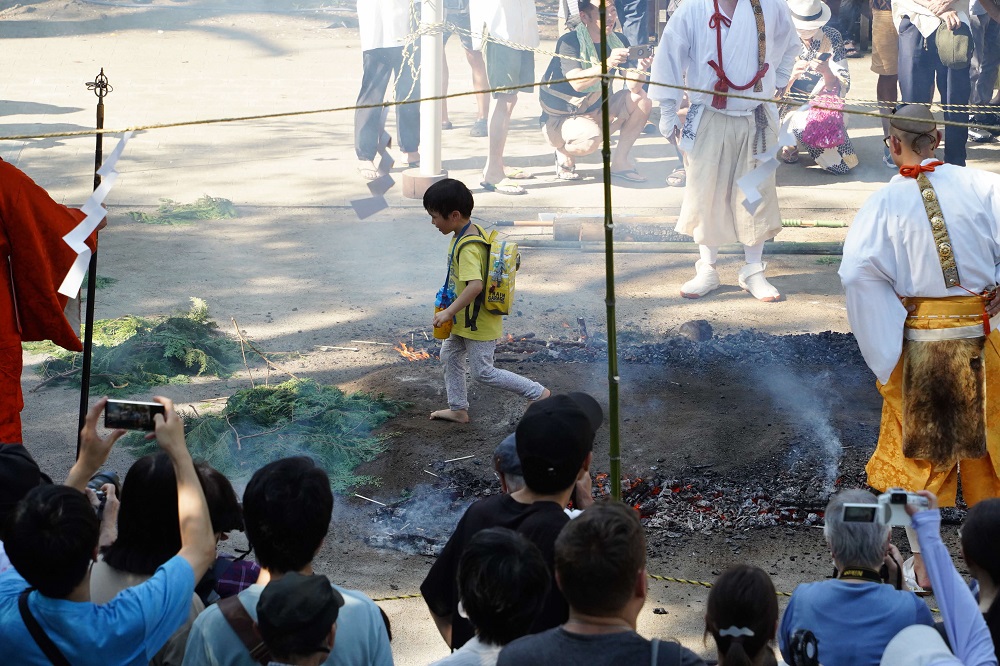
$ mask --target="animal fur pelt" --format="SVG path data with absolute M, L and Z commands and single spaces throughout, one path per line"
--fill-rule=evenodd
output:
M 986 455 L 985 390 L 985 376 L 983 360 L 984 337 L 967 339 L 938 341 L 905 341 L 903 352 L 903 452 L 906 457 L 930 461 L 937 467 L 946 469 L 962 458 L 979 458 Z

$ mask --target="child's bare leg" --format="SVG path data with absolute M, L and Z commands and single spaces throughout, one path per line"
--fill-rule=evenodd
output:
M 547 388 L 546 387 L 543 391 L 542 395 L 538 398 L 534 400 L 532 400 L 532 402 L 536 402 L 550 397 L 551 395 L 551 391 Z
M 472 375 L 476 380 L 484 384 L 516 393 L 530 400 L 535 401 L 549 397 L 550 391 L 538 383 L 512 372 L 495 368 L 493 362 L 496 341 L 479 341 L 467 340 L 466 344 Z
M 466 349 L 468 341 L 464 338 L 453 334 L 442 343 L 440 356 L 444 371 L 444 379 L 449 408 L 432 412 L 430 416 L 430 420 L 443 420 L 461 423 L 469 423 L 466 372 Z

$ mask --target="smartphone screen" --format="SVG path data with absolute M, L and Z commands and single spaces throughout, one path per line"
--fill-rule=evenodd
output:
M 146 431 L 153 431 L 155 427 L 154 418 L 155 414 L 165 414 L 165 409 L 162 404 L 154 402 L 137 402 L 117 400 L 108 400 L 104 413 L 104 424 L 107 429 L 124 429 Z

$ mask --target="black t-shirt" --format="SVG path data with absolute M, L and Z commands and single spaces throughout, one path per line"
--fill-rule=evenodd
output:
M 553 57 L 542 79 L 545 82 L 567 78 L 567 74 L 573 70 L 586 69 L 592 66 L 579 61 L 581 53 L 579 37 L 575 31 L 571 31 L 559 38 L 556 47 L 556 52 L 560 57 Z M 566 101 L 550 93 L 550 90 L 578 99 L 586 97 L 588 93 L 576 91 L 569 82 L 540 86 L 540 101 L 547 107 L 558 113 L 569 115 L 580 112 L 589 113 L 600 107 L 599 100 L 589 108 L 584 110 L 578 110 Z M 622 33 L 615 33 L 626 47 L 630 45 Z M 618 74 L 620 70 L 616 68 L 611 70 L 609 74 Z M 599 44 L 597 49 L 600 54 Z
M 457 650 L 475 635 L 472 625 L 458 614 L 457 566 L 466 543 L 478 531 L 494 527 L 504 527 L 516 531 L 538 546 L 549 569 L 553 571 L 554 543 L 563 526 L 569 522 L 569 517 L 557 503 L 545 501 L 522 505 L 506 493 L 482 499 L 471 505 L 459 522 L 454 532 L 422 584 L 420 590 L 431 611 L 440 616 L 452 616 L 452 647 Z M 550 591 L 530 630 L 533 633 L 556 627 L 568 619 L 568 606 L 556 587 L 553 574 Z
M 642 666 L 652 664 L 652 643 L 635 632 L 627 631 L 618 633 L 591 635 L 574 634 L 560 627 L 543 633 L 522 637 L 508 644 L 500 653 L 496 666 L 550 666 L 554 664 L 587 664 L 593 666 Z M 657 666 L 705 666 L 705 662 L 692 651 L 671 641 L 659 641 Z

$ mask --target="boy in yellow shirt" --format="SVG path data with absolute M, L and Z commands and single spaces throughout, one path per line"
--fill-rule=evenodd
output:
M 551 392 L 538 383 L 514 373 L 493 367 L 496 344 L 502 333 L 502 317 L 487 311 L 482 305 L 485 273 L 489 250 L 488 244 L 476 242 L 458 243 L 466 235 L 483 235 L 482 229 L 470 221 L 474 203 L 472 194 L 462 182 L 452 179 L 445 179 L 430 186 L 423 196 L 424 209 L 430 214 L 432 224 L 443 234 L 453 234 L 449 254 L 447 278 L 443 290 L 451 304 L 434 314 L 433 323 L 435 329 L 452 321 L 451 333 L 442 344 L 440 356 L 445 369 L 444 376 L 449 408 L 432 412 L 429 418 L 464 423 L 469 423 L 466 371 L 468 358 L 473 378 L 482 383 L 514 392 L 532 401 L 548 398 Z

